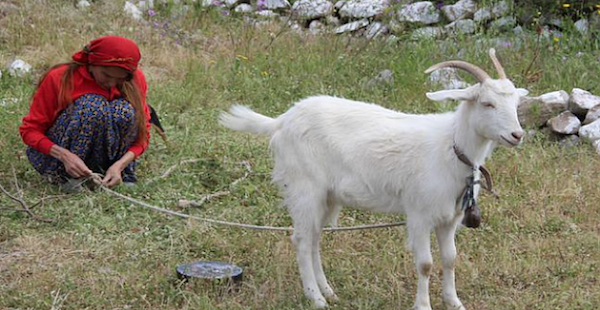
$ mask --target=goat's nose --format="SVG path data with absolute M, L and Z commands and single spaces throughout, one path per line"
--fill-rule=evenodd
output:
M 523 131 L 514 131 L 516 132 L 512 132 L 512 134 L 511 134 L 513 138 L 514 138 L 518 141 L 520 141 L 522 139 L 523 135 Z

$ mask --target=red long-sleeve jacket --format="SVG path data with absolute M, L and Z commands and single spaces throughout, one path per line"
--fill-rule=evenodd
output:
M 22 119 L 22 123 L 19 130 L 24 143 L 45 154 L 49 154 L 51 147 L 56 144 L 50 140 L 46 135 L 47 130 L 53 125 L 60 112 L 58 105 L 58 94 L 60 87 L 62 77 L 69 65 L 63 65 L 50 71 L 44 79 L 34 95 L 30 108 L 30 112 Z M 88 71 L 86 66 L 81 66 L 73 72 L 73 88 L 72 97 L 73 101 L 85 94 L 97 94 L 105 97 L 110 101 L 122 97 L 120 91 L 114 87 L 108 91 L 100 87 L 95 81 Z M 150 114 L 149 109 L 146 103 L 146 96 L 148 88 L 142 71 L 139 69 L 134 72 L 134 81 L 140 89 L 144 111 L 146 115 L 146 126 L 148 134 L 146 141 L 137 141 L 130 147 L 129 151 L 133 152 L 136 158 L 142 154 L 146 149 L 149 143 L 150 129 Z

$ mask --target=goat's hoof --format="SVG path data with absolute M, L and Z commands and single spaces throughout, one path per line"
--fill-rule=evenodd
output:
M 321 298 L 314 299 L 313 302 L 314 308 L 319 309 L 323 309 L 328 308 L 328 305 L 325 299 L 321 297 Z
M 452 304 L 447 303 L 447 310 L 466 310 L 466 308 L 460 303 L 452 305 Z

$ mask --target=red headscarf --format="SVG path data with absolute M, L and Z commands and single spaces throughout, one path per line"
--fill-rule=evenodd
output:
M 81 50 L 73 55 L 72 58 L 75 62 L 92 65 L 101 66 L 114 66 L 123 68 L 130 72 L 136 71 L 141 55 L 138 46 L 131 40 L 117 36 L 104 36 L 96 39 L 92 41 Z

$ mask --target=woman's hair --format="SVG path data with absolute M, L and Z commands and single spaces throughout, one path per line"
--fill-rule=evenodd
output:
M 138 131 L 138 141 L 143 141 L 147 139 L 148 133 L 146 126 L 146 116 L 143 104 L 142 95 L 138 86 L 135 82 L 133 78 L 130 78 L 118 87 L 123 97 L 131 103 L 135 109 L 135 126 Z M 73 103 L 73 99 L 71 96 L 74 87 L 73 82 L 73 72 L 79 68 L 82 64 L 72 61 L 71 62 L 63 63 L 53 66 L 43 74 L 38 83 L 38 89 L 50 71 L 64 65 L 68 66 L 62 77 L 58 93 L 58 108 L 57 113 L 59 113 Z

